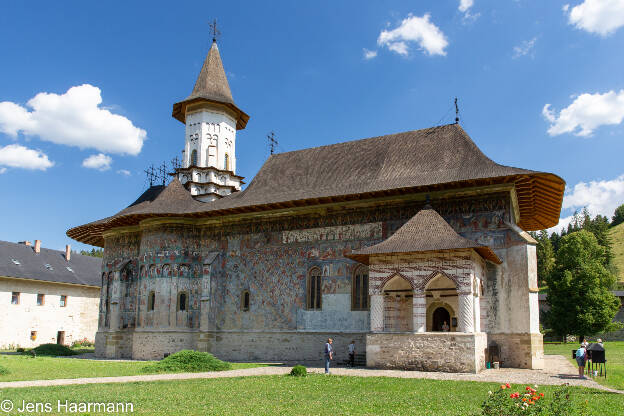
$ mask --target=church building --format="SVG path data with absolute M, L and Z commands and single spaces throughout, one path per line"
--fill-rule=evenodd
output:
M 224 360 L 242 361 L 319 362 L 324 341 L 333 337 L 338 360 L 347 359 L 347 347 L 352 339 L 370 367 L 459 372 L 480 372 L 493 350 L 503 366 L 535 369 L 543 367 L 543 345 L 539 327 L 536 244 L 526 231 L 546 229 L 558 223 L 565 183 L 553 174 L 500 165 L 485 156 L 458 123 L 271 155 L 244 190 L 242 177 L 236 174 L 236 133 L 245 128 L 250 117 L 234 103 L 216 42 L 213 42 L 190 96 L 173 105 L 173 117 L 185 125 L 183 160 L 168 186 L 151 186 L 134 203 L 112 216 L 68 230 L 67 235 L 83 243 L 104 247 L 101 278 L 102 286 L 95 354 L 101 357 L 155 359 L 182 349 L 207 351 Z

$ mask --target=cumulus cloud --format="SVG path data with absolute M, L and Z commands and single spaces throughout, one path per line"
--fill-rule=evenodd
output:
M 535 56 L 533 54 L 534 47 L 538 37 L 535 37 L 530 40 L 526 40 L 522 42 L 518 45 L 513 48 L 513 59 L 519 58 L 523 56 L 530 55 L 531 57 Z
M 624 25 L 624 1 L 620 0 L 585 0 L 580 4 L 571 8 L 566 4 L 563 8 L 564 13 L 568 14 L 568 23 L 573 25 L 580 29 L 603 36 L 608 36 Z
M 102 153 L 96 154 L 90 156 L 83 160 L 82 166 L 86 168 L 95 169 L 102 171 L 109 170 L 112 162 L 112 158 Z
M 474 2 L 473 0 L 460 0 L 458 8 L 460 12 L 465 12 L 473 6 Z
M 567 107 L 561 110 L 558 116 L 549 103 L 542 108 L 542 114 L 546 120 L 550 122 L 551 126 L 548 130 L 549 135 L 554 136 L 566 133 L 573 133 L 578 136 L 586 137 L 591 136 L 595 129 L 603 125 L 613 125 L 620 124 L 624 118 L 624 89 L 618 92 L 612 91 L 602 94 L 591 94 L 585 93 L 580 95 Z
M 37 136 L 43 140 L 63 145 L 75 146 L 82 149 L 92 148 L 103 152 L 136 155 L 141 151 L 146 135 L 146 130 L 135 127 L 130 120 L 101 106 L 102 101 L 100 88 L 88 84 L 72 87 L 63 95 L 41 92 L 27 102 L 28 109 L 12 102 L 0 102 L 0 131 L 15 138 L 20 132 L 27 136 Z
M 2 174 L 6 172 L 7 170 L 7 168 L 3 167 L 1 168 L 0 169 L 0 174 Z
M 117 170 L 117 173 L 125 176 L 131 176 L 131 172 L 129 170 L 123 169 L 119 169 L 121 170 Z
M 602 215 L 610 219 L 613 215 L 616 208 L 624 202 L 624 174 L 613 179 L 584 182 L 579 182 L 574 187 L 566 189 L 562 205 L 562 209 L 567 209 L 580 211 L 586 206 L 591 216 Z M 553 231 L 559 231 L 566 228 L 572 219 L 572 215 L 567 217 L 561 218 L 559 224 L 551 229 Z
M 375 50 L 369 50 L 365 48 L 363 48 L 363 53 L 364 59 L 369 60 L 375 58 L 377 55 L 377 51 Z
M 53 162 L 49 160 L 48 156 L 39 150 L 32 149 L 16 144 L 11 144 L 0 148 L 0 166 L 4 166 L 1 173 L 5 172 L 7 167 L 11 167 L 35 170 L 45 170 L 53 166 Z
M 414 16 L 410 14 L 404 19 L 398 27 L 392 30 L 383 30 L 380 34 L 377 42 L 379 46 L 385 46 L 390 50 L 404 56 L 409 55 L 409 47 L 408 43 L 416 43 L 420 49 L 429 55 L 446 55 L 445 49 L 449 44 L 443 32 L 434 24 L 430 20 L 430 14 L 426 13 L 423 17 Z

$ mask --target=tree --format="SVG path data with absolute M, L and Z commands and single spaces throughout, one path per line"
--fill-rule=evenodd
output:
M 617 278 L 604 265 L 605 248 L 598 244 L 596 237 L 586 230 L 581 230 L 562 237 L 556 259 L 556 265 L 547 278 L 548 290 L 547 300 L 551 307 L 550 311 L 546 315 L 546 320 L 555 333 L 564 336 L 571 334 L 582 336 L 595 334 L 601 332 L 610 331 L 620 328 L 620 324 L 612 322 L 620 306 L 620 300 L 610 292 Z
M 83 250 L 81 250 L 80 254 L 83 255 L 101 258 L 103 257 L 104 251 L 103 249 L 97 249 L 93 248 L 89 251 Z
M 606 250 L 603 259 L 604 265 L 607 266 L 610 262 L 613 256 L 612 251 L 612 245 L 609 233 L 609 229 L 610 225 L 607 216 L 598 215 L 593 219 L 587 216 L 583 223 L 582 229 L 589 231 L 596 237 L 598 243 Z
M 546 230 L 542 230 L 538 233 L 530 232 L 530 234 L 538 243 L 536 247 L 537 263 L 538 286 L 542 286 L 546 283 L 548 274 L 551 272 L 555 264 L 555 252 L 550 238 Z
M 616 209 L 612 218 L 611 226 L 615 226 L 621 224 L 619 223 L 624 223 L 624 203 L 617 208 Z

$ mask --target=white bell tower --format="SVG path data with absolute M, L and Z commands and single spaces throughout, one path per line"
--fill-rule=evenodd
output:
M 189 97 L 173 106 L 173 117 L 186 124 L 185 145 L 183 152 L 182 167 L 177 169 L 175 174 L 181 182 L 198 201 L 210 202 L 240 190 L 243 177 L 236 175 L 236 132 L 245 128 L 249 117 L 234 104 L 215 38 L 204 63 L 193 90 Z

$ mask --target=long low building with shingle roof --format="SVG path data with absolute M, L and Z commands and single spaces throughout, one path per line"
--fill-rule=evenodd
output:
M 558 175 L 501 165 L 486 157 L 458 123 L 271 155 L 244 190 L 242 178 L 236 174 L 236 132 L 245 128 L 250 118 L 234 103 L 216 42 L 211 47 L 190 97 L 173 105 L 173 117 L 186 125 L 182 163 L 168 185 L 151 186 L 132 205 L 109 217 L 72 228 L 66 234 L 79 241 L 103 247 L 101 308 L 95 353 L 108 357 L 158 358 L 186 347 L 211 352 L 223 359 L 303 362 L 322 359 L 323 340 L 332 337 L 338 357 L 346 358 L 348 344 L 354 340 L 359 360 L 378 367 L 477 372 L 493 359 L 513 367 L 540 368 L 543 356 L 537 297 L 535 242 L 526 232 L 552 227 L 558 223 L 565 183 Z

